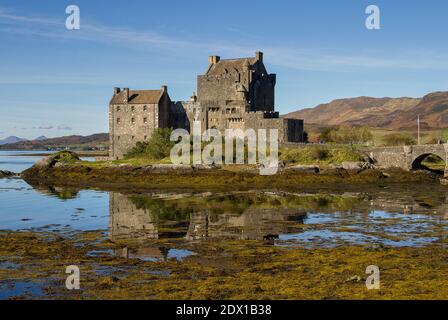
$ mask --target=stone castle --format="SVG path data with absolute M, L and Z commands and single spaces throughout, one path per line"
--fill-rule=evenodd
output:
M 303 120 L 280 118 L 279 113 L 275 111 L 275 93 L 276 75 L 267 73 L 263 60 L 263 52 L 256 52 L 255 57 L 234 59 L 222 59 L 218 56 L 210 56 L 208 67 L 204 75 L 199 75 L 197 79 L 197 95 L 193 94 L 189 101 L 172 102 L 169 96 L 167 86 L 162 86 L 160 90 L 134 90 L 114 88 L 114 93 L 109 105 L 109 127 L 110 145 L 109 156 L 113 159 L 118 159 L 124 156 L 128 150 L 135 146 L 136 142 L 148 140 L 155 128 L 183 128 L 191 132 L 194 121 L 200 121 L 202 130 L 211 129 L 217 129 L 224 133 L 224 129 L 278 129 L 279 143 L 303 141 Z

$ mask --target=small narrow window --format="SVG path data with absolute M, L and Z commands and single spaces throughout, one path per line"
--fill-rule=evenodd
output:
M 143 111 L 147 111 L 147 106 L 146 105 L 143 107 Z
M 133 118 L 135 117 L 131 118 L 131 123 L 134 124 L 135 122 L 135 118 Z
M 131 139 L 134 140 L 135 136 L 131 136 Z
M 135 107 L 133 106 L 131 106 L 131 112 L 134 112 L 135 111 Z
M 117 118 L 117 124 L 120 124 L 121 121 L 120 118 Z
M 145 118 L 147 117 L 143 118 L 143 121 L 146 125 L 147 123 L 147 118 Z
M 117 106 L 117 109 L 115 110 L 120 111 L 121 110 L 120 106 Z

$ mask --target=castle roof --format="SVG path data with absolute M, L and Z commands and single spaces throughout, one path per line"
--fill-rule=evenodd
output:
M 212 63 L 206 73 L 208 75 L 221 75 L 223 74 L 237 71 L 238 72 L 242 72 L 247 65 L 250 66 L 254 65 L 258 60 L 257 58 L 239 58 L 235 59 L 223 59 L 213 64 Z
M 129 96 L 128 103 L 143 104 L 147 103 L 148 104 L 158 104 L 163 95 L 164 91 L 165 90 L 162 89 L 158 90 L 129 90 Z M 118 93 L 114 95 L 110 103 L 111 104 L 122 104 L 124 100 L 125 90 L 123 90 Z

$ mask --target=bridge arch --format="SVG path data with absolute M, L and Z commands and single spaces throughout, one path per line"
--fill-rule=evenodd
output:
M 418 154 L 414 154 L 411 162 L 410 169 L 425 169 L 432 172 L 444 175 L 446 170 L 447 163 L 445 162 L 447 161 L 445 153 L 437 152 L 425 152 Z M 435 161 L 439 160 L 439 162 L 443 162 L 443 167 Z M 422 164 L 426 160 L 428 160 L 426 164 Z M 432 161 L 435 165 L 430 165 Z
M 440 163 L 437 171 L 443 173 L 448 179 L 448 143 L 446 144 L 420 145 L 404 146 L 382 147 L 373 147 L 367 148 L 369 160 L 370 158 L 377 167 L 387 168 L 398 167 L 407 170 L 415 169 L 421 167 L 422 161 L 426 158 L 431 155 L 437 156 L 443 160 L 445 164 L 444 166 Z

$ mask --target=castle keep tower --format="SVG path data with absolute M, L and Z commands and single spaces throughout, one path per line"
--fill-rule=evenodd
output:
M 230 104 L 241 107 L 241 111 L 261 111 L 274 112 L 274 89 L 276 81 L 276 74 L 268 74 L 263 62 L 263 53 L 256 52 L 255 57 L 251 58 L 229 59 L 221 60 L 219 56 L 213 56 L 209 57 L 209 65 L 204 75 L 199 75 L 197 81 L 198 90 L 197 101 L 204 103 Z

